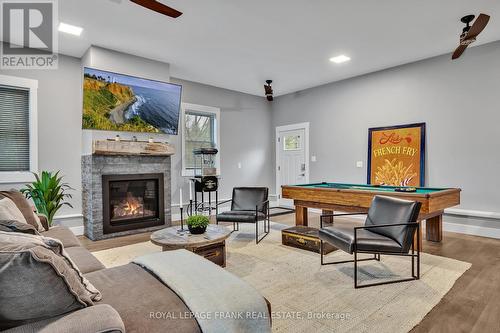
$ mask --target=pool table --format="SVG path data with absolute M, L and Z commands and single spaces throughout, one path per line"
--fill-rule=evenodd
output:
M 324 214 L 331 214 L 335 211 L 358 213 L 364 213 L 368 211 L 372 198 L 376 195 L 383 195 L 410 200 L 420 201 L 422 205 L 418 222 L 426 220 L 426 240 L 437 242 L 442 241 L 442 216 L 444 209 L 460 204 L 460 188 L 416 188 L 416 192 L 398 192 L 399 187 L 333 183 L 319 183 L 299 185 L 282 186 L 282 198 L 293 199 L 296 211 L 296 225 L 308 226 L 307 208 L 322 209 Z

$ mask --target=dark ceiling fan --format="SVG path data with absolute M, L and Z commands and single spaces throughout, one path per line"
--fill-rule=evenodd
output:
M 460 44 L 453 54 L 452 57 L 453 60 L 459 58 L 471 43 L 475 42 L 477 37 L 484 29 L 489 22 L 490 16 L 485 14 L 481 13 L 471 26 L 470 24 L 474 19 L 476 15 L 468 15 L 463 17 L 460 21 L 466 24 L 460 36 Z
M 182 15 L 182 12 L 178 11 L 155 0 L 129 0 L 136 4 L 151 10 L 170 17 L 175 18 L 176 18 Z
M 268 101 L 273 101 L 273 90 L 271 86 L 272 80 L 266 80 L 267 85 L 264 85 L 265 90 L 265 94 Z

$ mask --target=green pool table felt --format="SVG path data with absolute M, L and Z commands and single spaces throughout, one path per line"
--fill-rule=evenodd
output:
M 331 183 L 315 183 L 311 184 L 295 185 L 295 186 L 311 188 L 325 188 L 340 189 L 363 190 L 371 191 L 392 192 L 396 192 L 396 189 L 401 188 L 401 186 L 378 186 L 358 184 Z M 447 188 L 430 188 L 422 187 L 420 188 L 416 188 L 416 192 L 408 192 L 411 193 L 416 193 L 425 194 L 432 193 L 444 190 Z

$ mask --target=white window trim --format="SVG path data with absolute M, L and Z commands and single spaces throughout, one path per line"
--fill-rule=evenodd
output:
M 219 177 L 221 172 L 220 159 L 221 152 L 220 131 L 220 108 L 202 105 L 187 103 L 181 103 L 181 143 L 182 177 L 194 177 L 194 170 L 187 170 L 185 167 L 185 162 L 184 158 L 185 154 L 185 142 L 184 138 L 185 124 L 185 115 L 186 111 L 191 111 L 203 113 L 214 114 L 216 119 L 215 130 L 215 141 L 216 147 L 220 152 L 216 155 L 215 162 L 217 170 L 217 174 Z
M 32 172 L 38 172 L 38 134 L 37 102 L 37 97 L 38 81 L 36 80 L 12 76 L 0 75 L 0 85 L 16 88 L 27 89 L 29 90 L 29 125 L 30 139 L 29 143 L 30 147 L 30 171 L 10 172 L 0 172 L 0 184 L 19 183 L 26 183 L 34 180 Z

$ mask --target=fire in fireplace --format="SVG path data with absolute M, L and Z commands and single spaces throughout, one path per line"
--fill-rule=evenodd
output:
M 108 233 L 148 227 L 164 224 L 164 213 L 163 174 L 141 174 L 137 175 L 103 175 L 103 233 Z
M 156 215 L 156 210 L 148 209 L 144 207 L 144 200 L 142 196 L 137 197 L 133 194 L 127 191 L 125 199 L 118 199 L 111 202 L 113 209 L 113 215 L 112 219 L 115 220 L 133 218 L 151 217 Z

